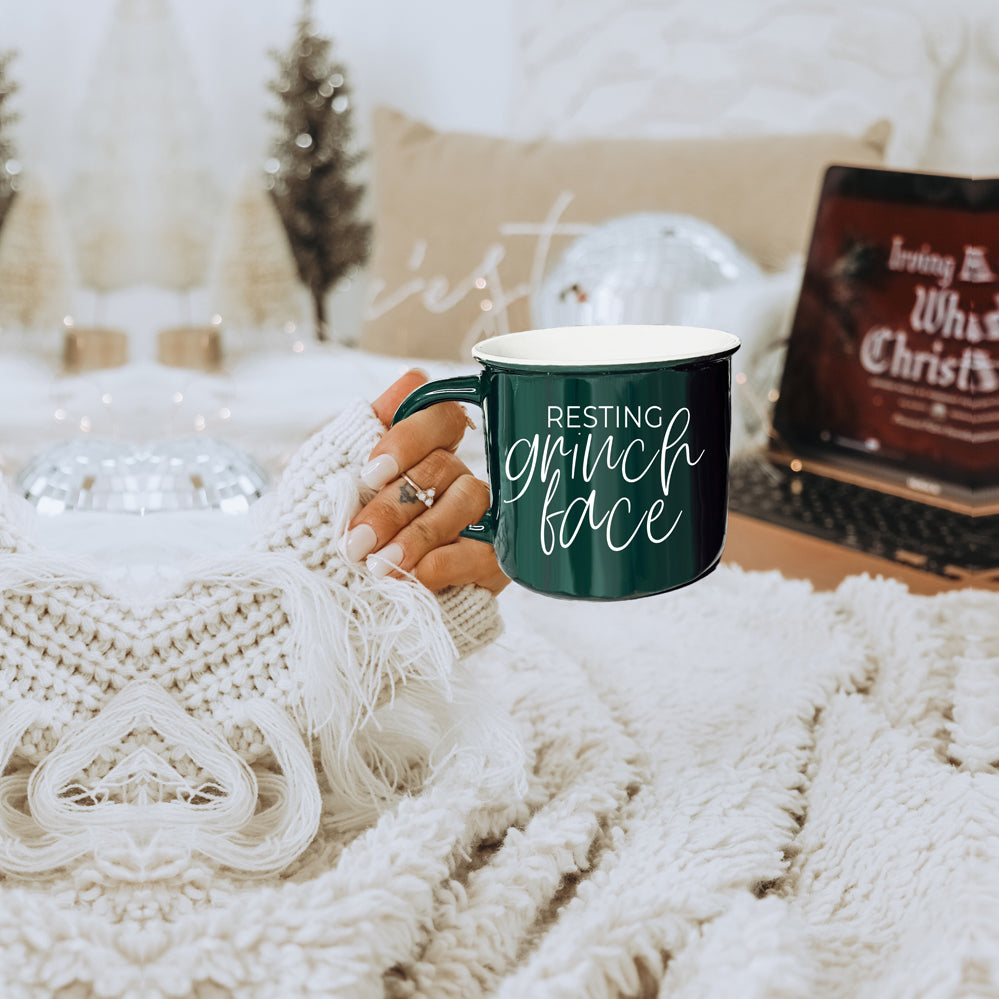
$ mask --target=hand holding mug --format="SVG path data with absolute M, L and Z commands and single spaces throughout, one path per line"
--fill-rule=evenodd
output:
M 366 559 L 375 575 L 411 573 L 432 591 L 473 582 L 498 594 L 510 581 L 498 567 L 494 551 L 489 544 L 459 536 L 463 528 L 481 517 L 489 505 L 488 485 L 474 477 L 454 453 L 468 425 L 464 409 L 455 402 L 447 402 L 422 411 L 390 428 L 375 447 L 361 475 L 366 485 L 379 491 L 350 521 L 345 547 L 346 555 L 356 561 Z M 428 380 L 421 372 L 411 371 L 402 376 L 372 404 L 375 414 L 388 427 L 402 399 Z

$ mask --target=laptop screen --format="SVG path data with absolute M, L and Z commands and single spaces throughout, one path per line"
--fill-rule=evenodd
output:
M 833 166 L 825 174 L 774 417 L 774 428 L 783 445 L 795 453 L 909 485 L 930 495 L 971 494 L 999 489 L 999 181 Z

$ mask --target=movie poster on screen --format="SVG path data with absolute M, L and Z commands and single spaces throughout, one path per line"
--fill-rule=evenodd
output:
M 962 470 L 973 487 L 999 467 L 999 223 L 994 213 L 929 206 L 900 206 L 847 196 L 824 198 L 817 217 L 796 322 L 811 330 L 808 339 L 791 340 L 782 389 L 783 420 L 799 438 L 851 450 L 933 474 L 942 468 Z

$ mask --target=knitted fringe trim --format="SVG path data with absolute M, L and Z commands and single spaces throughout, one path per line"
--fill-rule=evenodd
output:
M 253 773 L 220 736 L 183 711 L 154 680 L 137 680 L 127 685 L 98 715 L 63 738 L 48 759 L 29 775 L 16 773 L 0 778 L 0 865 L 7 873 L 25 876 L 50 871 L 94 854 L 128 867 L 151 843 L 167 839 L 171 862 L 182 861 L 197 853 L 241 872 L 262 875 L 280 871 L 306 848 L 318 828 L 321 805 L 312 758 L 286 713 L 263 700 L 245 702 L 240 711 L 264 733 L 282 773 Z M 99 754 L 119 748 L 124 738 L 138 729 L 149 729 L 178 746 L 212 777 L 209 794 L 186 785 L 160 754 L 143 747 L 129 754 L 93 787 L 81 788 L 78 777 Z M 0 749 L 4 768 L 25 729 L 42 711 L 38 703 L 27 702 L 9 707 L 0 716 Z M 165 800 L 156 790 L 164 787 L 177 792 Z M 82 804 L 79 790 L 88 792 Z
M 453 754 L 494 755 L 496 744 L 509 762 L 500 780 L 508 782 L 522 772 L 523 758 L 517 738 L 465 675 L 458 703 L 451 682 L 457 656 L 435 597 L 422 586 L 405 581 L 376 579 L 365 568 L 318 574 L 286 552 L 248 552 L 192 567 L 191 584 L 279 594 L 288 629 L 283 649 L 294 689 L 279 688 L 281 669 L 271 673 L 276 701 L 290 706 L 291 715 L 265 698 L 250 699 L 245 691 L 213 707 L 213 717 L 225 728 L 251 723 L 263 734 L 283 773 L 255 776 L 220 736 L 192 717 L 152 678 L 134 678 L 90 720 L 71 727 L 28 785 L 23 774 L 0 784 L 0 868 L 12 874 L 41 873 L 91 852 L 134 848 L 146 841 L 150 829 L 167 826 L 176 831 L 178 842 L 238 871 L 266 873 L 282 868 L 307 846 L 316 832 L 321 799 L 314 764 L 302 736 L 316 741 L 327 787 L 322 795 L 338 829 L 355 830 L 368 824 L 405 794 L 418 790 Z M 177 802 L 140 807 L 134 804 L 84 808 L 60 797 L 99 752 L 116 762 L 112 775 L 129 762 L 146 781 L 170 765 L 151 756 L 123 761 L 123 739 L 142 725 L 185 745 L 189 756 L 225 790 L 214 807 L 178 811 Z M 0 561 L 0 590 L 32 593 L 86 586 L 91 599 L 116 605 L 141 632 L 142 610 L 110 597 L 79 568 L 67 577 L 64 564 L 13 554 Z M 0 742 L 5 767 L 26 729 L 58 717 L 64 707 L 46 700 L 14 705 L 0 716 Z M 248 803 L 260 795 L 271 802 L 249 823 Z
M 221 583 L 236 589 L 279 591 L 289 623 L 287 654 L 296 687 L 293 706 L 300 729 L 317 740 L 324 773 L 337 808 L 363 822 L 413 786 L 415 769 L 425 773 L 442 735 L 442 722 L 452 698 L 451 675 L 458 654 L 443 621 L 437 599 L 424 587 L 394 580 L 378 580 L 365 569 L 343 571 L 343 579 L 308 570 L 296 557 L 280 552 L 248 552 L 228 557 L 223 571 L 199 568 L 196 579 L 207 584 Z M 387 708 L 399 700 L 398 718 L 408 714 L 408 725 L 394 724 Z

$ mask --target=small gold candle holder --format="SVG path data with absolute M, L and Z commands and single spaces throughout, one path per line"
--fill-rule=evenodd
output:
M 82 327 L 73 325 L 65 328 L 63 336 L 63 349 L 62 356 L 63 368 L 66 374 L 78 374 L 89 371 L 119 367 L 128 363 L 128 334 L 121 330 L 103 327 Z
M 157 361 L 163 365 L 216 373 L 222 366 L 222 338 L 220 326 L 216 324 L 206 325 L 178 326 L 161 330 L 157 335 Z

